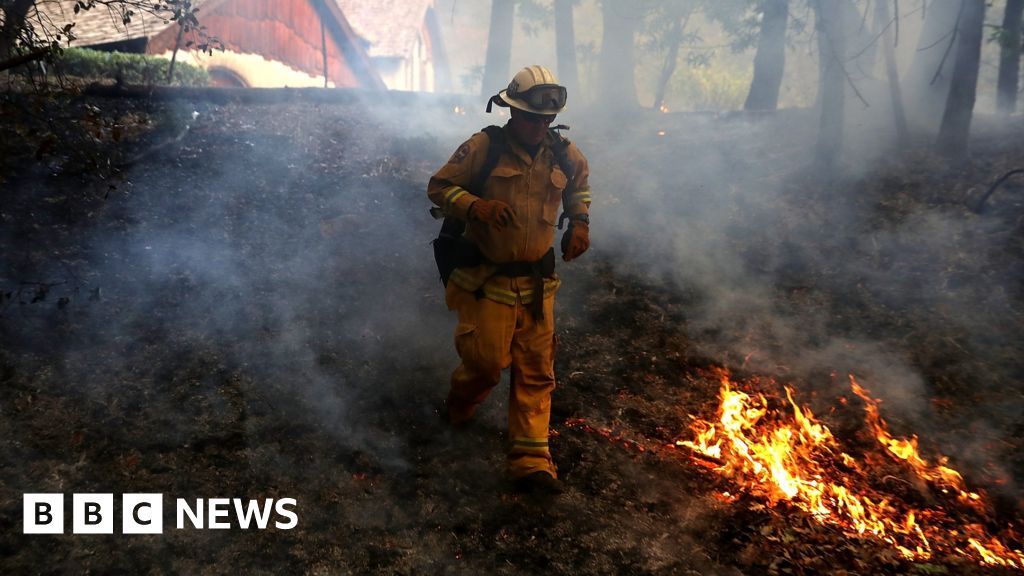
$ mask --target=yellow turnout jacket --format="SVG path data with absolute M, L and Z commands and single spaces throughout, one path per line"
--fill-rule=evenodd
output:
M 506 202 L 516 214 L 516 222 L 499 232 L 485 223 L 473 221 L 467 222 L 465 237 L 474 242 L 488 263 L 473 268 L 457 268 L 449 279 L 463 289 L 474 292 L 481 289 L 486 298 L 513 306 L 518 298 L 522 305 L 532 302 L 535 287 L 531 278 L 496 276 L 494 263 L 531 262 L 539 260 L 552 245 L 560 206 L 569 215 L 588 214 L 591 196 L 588 180 L 589 172 L 587 160 L 573 143 L 569 144 L 567 153 L 575 171 L 575 191 L 563 201 L 563 192 L 569 179 L 559 166 L 551 147 L 555 142 L 549 133 L 533 158 L 516 140 L 505 125 L 506 150 L 500 157 L 481 190 L 468 190 L 476 174 L 483 168 L 490 140 L 486 133 L 478 132 L 460 146 L 448 162 L 430 178 L 427 192 L 430 200 L 447 215 L 466 221 L 470 205 L 480 197 Z M 544 279 L 544 296 L 552 295 L 561 283 L 556 276 Z

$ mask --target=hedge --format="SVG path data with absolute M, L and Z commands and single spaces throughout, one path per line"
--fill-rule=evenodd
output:
M 118 52 L 109 52 L 80 48 L 67 48 L 56 60 L 56 64 L 63 73 L 72 76 L 95 80 L 120 78 L 125 84 L 154 85 L 166 84 L 167 72 L 170 61 L 164 58 L 148 55 Z M 209 76 L 206 70 L 195 66 L 178 61 L 175 65 L 174 76 L 172 84 L 184 86 L 205 86 L 209 84 Z

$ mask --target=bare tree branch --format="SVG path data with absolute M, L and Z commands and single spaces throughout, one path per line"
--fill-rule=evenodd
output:
M 50 47 L 44 47 L 42 48 L 38 48 L 26 54 L 20 55 L 1 62 L 0 63 L 0 72 L 26 63 L 44 58 L 50 51 Z
M 942 69 L 953 47 L 958 34 L 959 27 L 966 3 L 966 0 L 961 0 L 961 6 L 951 34 L 950 41 L 946 48 L 946 49 L 933 77 L 929 84 L 932 85 L 940 78 Z

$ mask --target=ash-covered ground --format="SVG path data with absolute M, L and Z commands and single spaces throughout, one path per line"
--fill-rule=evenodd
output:
M 980 216 L 963 205 L 1024 159 L 1024 125 L 979 118 L 971 163 L 954 166 L 927 154 L 924 139 L 911 152 L 892 153 L 883 130 L 852 135 L 846 162 L 829 175 L 812 169 L 815 114 L 794 110 L 766 116 L 649 115 L 604 127 L 579 112 L 569 133 L 591 160 L 593 248 L 578 262 L 560 265 L 558 378 L 552 416 L 553 453 L 567 492 L 555 500 L 517 494 L 503 475 L 505 386 L 498 388 L 471 428 L 452 431 L 436 414 L 456 359 L 452 343 L 453 315 L 446 311 L 429 244 L 439 225 L 427 214 L 426 180 L 472 132 L 501 118 L 459 114 L 442 101 L 258 104 L 76 99 L 43 110 L 14 97 L 3 104 L 0 298 L 0 564 L 4 573 L 387 574 L 755 574 L 1004 573 L 947 556 L 912 564 L 878 541 L 850 537 L 783 505 L 772 509 L 754 498 L 722 499 L 735 486 L 682 451 L 663 448 L 690 435 L 691 416 L 714 416 L 719 382 L 705 370 L 712 365 L 786 381 L 841 436 L 856 444 L 865 439 L 838 406 L 852 372 L 882 401 L 883 415 L 897 434 L 919 436 L 925 455 L 946 454 L 972 487 L 985 490 L 992 503 L 983 523 L 1012 542 L 1024 511 L 1022 300 L 1024 189 L 1012 181 L 993 195 Z M 99 494 L 163 493 L 166 529 L 162 535 L 119 535 L 81 535 L 36 536 L 21 535 L 23 493 Z M 299 523 L 294 530 L 176 530 L 173 498 L 296 498 Z M 896 490 L 896 497 L 928 500 L 919 490 Z M 878 464 L 894 477 L 898 464 Z

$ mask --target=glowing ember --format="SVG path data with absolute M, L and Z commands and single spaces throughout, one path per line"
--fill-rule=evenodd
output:
M 967 490 L 962 475 L 946 465 L 945 458 L 932 465 L 918 453 L 916 436 L 908 440 L 892 437 L 879 413 L 878 402 L 850 376 L 852 391 L 864 401 L 865 422 L 886 455 L 904 465 L 910 474 L 943 494 L 955 496 L 940 504 L 915 508 L 895 495 L 880 492 L 860 460 L 844 452 L 828 427 L 818 421 L 808 408 L 796 405 L 791 387 L 785 387 L 788 410 L 771 409 L 763 393 L 752 396 L 738 390 L 726 370 L 718 370 L 721 400 L 716 423 L 696 418 L 692 426 L 697 438 L 676 443 L 691 449 L 699 457 L 722 463 L 714 467 L 750 493 L 766 499 L 773 506 L 783 501 L 808 513 L 820 523 L 837 527 L 848 535 L 873 538 L 889 544 L 910 560 L 925 560 L 937 555 L 957 556 L 990 565 L 1024 569 L 1024 553 L 986 532 L 981 523 L 986 507 L 983 495 Z M 979 519 L 974 524 L 956 520 L 965 516 Z

